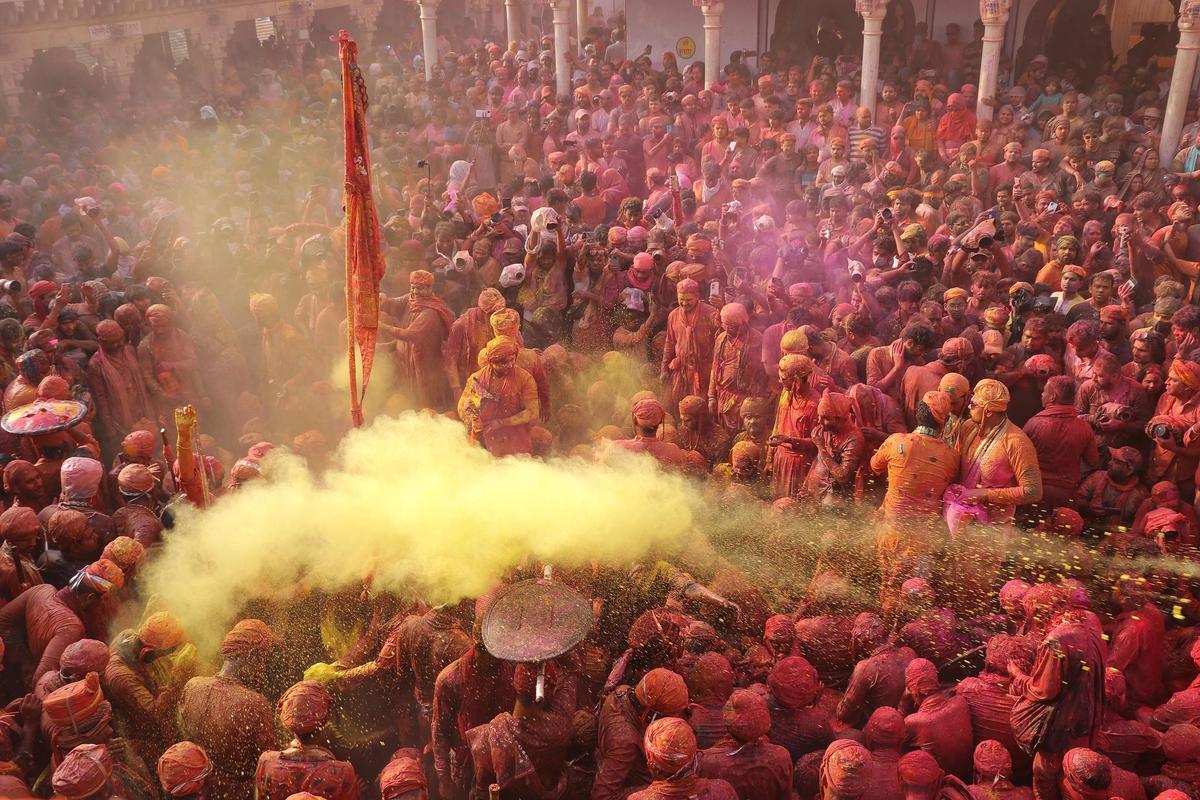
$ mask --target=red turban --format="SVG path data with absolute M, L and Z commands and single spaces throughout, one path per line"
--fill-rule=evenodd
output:
M 66 459 L 62 464 L 60 471 L 61 483 L 63 495 L 75 499 L 89 499 L 96 494 L 104 474 L 103 465 L 95 459 L 84 457 L 72 457 Z
M 930 608 L 936 600 L 936 595 L 929 581 L 920 577 L 906 579 L 901 585 L 900 592 L 906 605 L 913 608 Z
M 719 653 L 703 653 L 698 659 L 686 678 L 686 685 L 691 701 L 701 705 L 724 702 L 733 691 L 734 679 L 734 672 L 727 658 Z
M 771 726 L 770 712 L 765 698 L 757 692 L 741 689 L 732 693 L 724 707 L 723 717 L 727 730 L 733 738 L 741 742 L 750 742 L 767 734 Z
M 697 620 L 688 624 L 684 630 L 682 635 L 685 642 L 692 642 L 706 644 L 711 644 L 718 641 L 718 636 L 715 630 L 711 625 L 703 621 Z
M 22 474 L 37 474 L 37 470 L 30 462 L 20 459 L 15 459 L 4 466 L 3 473 L 3 486 L 6 491 L 12 493 L 15 480 Z
M 877 747 L 895 748 L 901 745 L 905 736 L 904 716 L 895 708 L 885 706 L 874 710 L 864 728 L 866 743 L 873 749 Z
M 789 656 L 778 661 L 768 677 L 768 686 L 773 696 L 782 706 L 793 709 L 806 707 L 813 704 L 822 688 L 819 676 L 815 668 L 802 656 Z
M 406 793 L 427 789 L 427 780 L 424 774 L 419 753 L 415 748 L 402 748 L 393 753 L 392 758 L 380 773 L 379 780 L 382 800 L 393 800 Z
M 414 270 L 409 277 L 410 286 L 415 287 L 432 287 L 434 280 L 433 274 L 426 270 Z
M 825 389 L 818 404 L 818 415 L 840 418 L 848 417 L 853 403 L 847 395 L 837 392 L 831 392 Z
M 916 787 L 929 787 L 940 781 L 944 773 L 934 757 L 929 753 L 923 750 L 915 750 L 904 755 L 898 762 L 898 774 L 903 784 L 907 784 Z
M 745 306 L 740 303 L 732 302 L 724 305 L 720 311 L 720 318 L 722 323 L 744 325 L 749 322 L 749 313 Z
M 680 623 L 678 618 L 669 611 L 659 610 L 651 610 L 643 613 L 633 624 L 627 636 L 627 644 L 632 648 L 639 648 L 654 641 L 673 641 L 679 634 Z
M 1066 603 L 1066 594 L 1064 589 L 1056 584 L 1041 583 L 1033 586 L 1026 592 L 1022 601 L 1027 617 L 1031 618 L 1036 615 L 1048 617 L 1062 608 Z
M 667 779 L 686 776 L 695 766 L 698 755 L 697 741 L 690 725 L 687 721 L 673 716 L 654 721 L 647 729 L 644 737 L 643 744 L 648 766 L 652 776 L 657 779 Z
M 975 749 L 973 761 L 977 781 L 983 783 L 991 782 L 997 778 L 1008 778 L 1012 771 L 1012 758 L 1006 747 L 994 738 L 979 742 Z
M 89 529 L 87 516 L 81 512 L 71 509 L 62 508 L 54 512 L 47 522 L 46 528 L 47 538 L 51 545 L 60 550 L 66 550 L 78 546 L 83 540 Z
M 121 493 L 128 496 L 140 496 L 149 492 L 157 485 L 157 480 L 148 468 L 140 464 L 128 464 L 121 469 L 117 477 L 118 488 Z
M 103 745 L 93 744 L 82 744 L 70 751 L 54 771 L 52 779 L 52 786 L 57 795 L 65 800 L 77 800 L 90 797 L 108 785 L 113 766 L 107 747 Z
M 687 687 L 682 677 L 669 669 L 655 668 L 646 674 L 638 684 L 635 690 L 635 696 L 643 706 L 659 714 L 677 714 L 686 709 L 689 703 Z
M 1079 747 L 1069 750 L 1063 758 L 1062 766 L 1064 779 L 1067 785 L 1077 793 L 1090 794 L 1091 790 L 1106 789 L 1111 785 L 1113 765 L 1108 757 L 1091 749 Z
M 59 660 L 60 671 L 65 674 L 80 679 L 92 672 L 99 673 L 103 672 L 108 662 L 110 655 L 109 647 L 101 641 L 90 639 L 83 639 L 68 645 L 63 651 Z
M 820 785 L 822 789 L 822 796 L 828 797 L 832 794 L 842 798 L 857 798 L 863 796 L 867 788 L 873 765 L 870 752 L 862 745 L 850 739 L 839 739 L 831 743 L 826 750 L 820 764 Z
M 1082 534 L 1084 526 L 1084 520 L 1080 514 L 1073 509 L 1065 507 L 1054 508 L 1049 521 L 1052 532 L 1072 538 L 1076 538 Z
M 149 458 L 154 455 L 155 435 L 147 431 L 134 431 L 121 440 L 121 451 L 129 458 Z
M 290 687 L 279 700 L 277 709 L 281 722 L 285 728 L 298 736 L 310 733 L 321 727 L 328 718 L 331 702 L 330 694 L 321 684 L 311 680 L 305 680 L 297 683 Z
M 909 662 L 905 669 L 905 687 L 910 695 L 924 697 L 940 689 L 940 682 L 935 665 L 927 659 L 917 658 Z
M 31 508 L 24 506 L 14 506 L 4 511 L 0 516 L 0 538 L 7 540 L 35 535 L 42 529 L 36 513 Z
M 267 624 L 257 619 L 246 619 L 238 622 L 226 635 L 223 640 L 220 648 L 222 655 L 238 657 L 255 653 L 266 654 L 275 646 L 275 639 Z
M 1191 762 L 1200 761 L 1200 729 L 1191 724 L 1177 724 L 1170 727 L 1162 736 L 1162 749 L 1168 760 L 1176 762 Z
M 656 399 L 651 397 L 638 400 L 632 405 L 632 414 L 634 419 L 639 425 L 650 426 L 656 426 L 662 423 L 665 413 L 662 404 Z
M 205 782 L 212 770 L 212 762 L 201 747 L 190 741 L 182 741 L 173 745 L 164 752 L 157 763 L 157 773 L 162 790 L 170 797 L 180 797 L 197 794 L 205 788 Z
M 778 643 L 793 641 L 795 634 L 795 623 L 788 615 L 777 614 L 768 618 L 765 622 L 763 640 Z
M 1023 614 L 1022 600 L 1031 587 L 1025 580 L 1015 579 L 1004 583 L 999 591 L 999 600 L 1001 608 L 1007 611 L 1011 609 L 1015 611 L 1020 610 Z
M 1123 672 L 1115 667 L 1109 667 L 1105 670 L 1104 681 L 1105 696 L 1109 705 L 1120 709 L 1125 705 L 1127 697 L 1127 683 Z

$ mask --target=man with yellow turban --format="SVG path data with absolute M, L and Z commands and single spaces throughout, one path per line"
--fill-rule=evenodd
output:
M 877 542 L 881 576 L 881 604 L 885 613 L 893 612 L 901 584 L 910 577 L 931 577 L 935 558 L 944 543 L 945 530 L 933 516 L 941 513 L 944 491 L 958 475 L 960 458 L 958 451 L 940 439 L 941 430 L 951 413 L 952 403 L 950 396 L 943 391 L 928 391 L 918 403 L 916 410 L 916 428 L 913 432 L 895 433 L 888 437 L 871 459 L 870 466 L 875 473 L 887 473 L 887 491 L 880 509 L 884 519 Z
M 530 373 L 515 364 L 519 349 L 515 339 L 498 337 L 489 342 L 483 354 L 486 364 L 470 376 L 458 402 L 459 417 L 466 424 L 472 441 L 477 441 L 494 456 L 517 454 L 532 454 L 531 430 L 540 413 L 537 387 Z
M 1007 411 L 1011 396 L 1007 386 L 995 379 L 983 379 L 975 386 L 969 405 L 970 419 L 963 422 L 959 443 L 960 456 L 959 487 L 953 487 L 955 504 L 976 512 L 974 517 L 988 525 L 953 525 L 951 532 L 955 547 L 952 587 L 959 593 L 963 609 L 988 607 L 989 594 L 998 583 L 1000 567 L 1004 556 L 1004 538 L 993 525 L 1013 522 L 1018 506 L 1036 504 L 1043 495 L 1042 477 L 1035 447 L 1026 434 L 1007 418 Z
M 1164 480 L 1176 483 L 1183 497 L 1191 497 L 1194 492 L 1196 471 L 1200 460 L 1200 436 L 1196 436 L 1195 427 L 1200 420 L 1200 363 L 1178 359 L 1171 362 L 1165 382 L 1165 390 L 1159 399 L 1149 428 L 1153 445 L 1146 481 L 1151 485 Z M 1165 435 L 1158 435 L 1158 431 L 1165 431 Z
M 415 270 L 409 277 L 410 291 L 407 297 L 390 301 L 392 315 L 397 321 L 397 326 L 388 326 L 388 331 L 396 340 L 394 358 L 396 369 L 396 379 L 401 389 L 409 395 L 409 400 L 419 408 L 429 408 L 439 411 L 446 410 L 452 403 L 449 382 L 443 362 L 443 347 L 448 338 L 454 319 L 453 313 L 442 299 L 433 294 L 433 274 L 424 270 Z

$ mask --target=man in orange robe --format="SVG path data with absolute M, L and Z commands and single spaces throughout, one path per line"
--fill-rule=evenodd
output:
M 811 466 L 815 447 L 810 436 L 818 420 L 817 411 L 819 395 L 807 380 L 813 369 L 813 363 L 808 356 L 789 354 L 782 357 L 779 367 L 779 377 L 783 388 L 777 403 L 775 422 L 768 444 L 772 449 L 770 468 L 774 498 L 794 497 L 803 485 Z
M 494 334 L 489 320 L 493 313 L 505 307 L 504 297 L 497 289 L 489 287 L 483 290 L 478 297 L 477 306 L 466 310 L 452 323 L 444 351 L 445 366 L 453 396 L 459 396 L 468 377 L 478 368 L 480 355 Z
M 443 347 L 448 338 L 455 317 L 443 300 L 433 295 L 433 274 L 424 270 L 416 270 L 409 276 L 410 291 L 407 297 L 390 301 L 388 311 L 398 324 L 388 327 L 388 331 L 396 340 L 394 358 L 397 371 L 397 382 L 408 393 L 410 400 L 418 407 L 443 411 L 452 404 L 450 388 L 443 361 Z
M 488 344 L 483 356 L 487 364 L 470 376 L 458 403 L 459 416 L 468 427 L 472 439 L 480 442 L 492 455 L 532 454 L 531 429 L 541 413 L 536 384 L 529 372 L 516 365 L 519 347 L 514 339 L 496 337 Z
M 677 419 L 680 400 L 689 395 L 706 396 L 711 375 L 712 354 L 717 333 L 721 329 L 718 311 L 700 299 L 700 286 L 694 279 L 682 279 L 676 286 L 678 305 L 668 316 L 665 340 L 660 370 L 661 381 L 667 392 L 667 408 Z
M 748 397 L 765 396 L 767 383 L 761 360 L 761 334 L 750 327 L 748 310 L 740 303 L 729 303 L 722 307 L 720 317 L 722 329 L 715 340 L 708 393 L 709 410 L 730 434 L 738 430 L 741 422 L 739 412 L 742 401 Z

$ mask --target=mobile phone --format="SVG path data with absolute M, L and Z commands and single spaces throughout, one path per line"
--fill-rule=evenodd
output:
M 490 110 L 486 109 L 476 109 L 475 112 L 475 119 L 490 119 L 491 114 Z
M 501 209 L 510 209 L 512 205 L 512 200 L 509 196 L 505 198 L 502 198 L 501 203 Z

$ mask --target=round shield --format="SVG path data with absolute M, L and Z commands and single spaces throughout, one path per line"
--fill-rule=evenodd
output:
M 590 602 L 573 589 L 559 582 L 535 579 L 512 584 L 501 591 L 490 604 L 484 615 L 481 628 L 483 642 L 489 653 L 500 659 L 521 662 L 547 661 L 566 652 L 586 638 L 592 624 L 592 610 Z
M 0 417 L 0 426 L 7 432 L 19 435 L 29 435 L 49 433 L 68 428 L 82 420 L 87 411 L 87 406 L 80 402 L 69 400 L 40 400 L 12 409 Z

